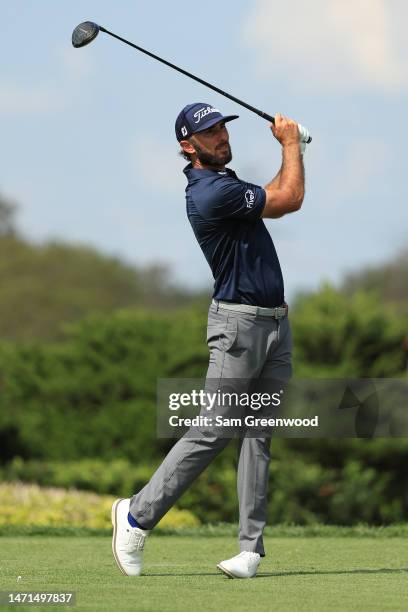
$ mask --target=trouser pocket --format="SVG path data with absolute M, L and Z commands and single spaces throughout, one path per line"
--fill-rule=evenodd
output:
M 218 349 L 226 352 L 232 349 L 237 340 L 238 330 L 237 318 L 228 318 L 224 321 L 209 321 L 207 328 L 207 336 L 206 338 L 209 349 L 218 348 Z

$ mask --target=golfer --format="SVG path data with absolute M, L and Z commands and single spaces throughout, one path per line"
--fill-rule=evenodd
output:
M 214 276 L 214 293 L 208 316 L 207 341 L 210 353 L 207 381 L 269 379 L 288 381 L 291 375 L 291 336 L 281 268 L 272 239 L 264 224 L 263 218 L 275 219 L 300 209 L 304 196 L 303 144 L 300 140 L 297 122 L 278 114 L 271 128 L 273 135 L 282 147 L 282 164 L 276 176 L 263 187 L 239 179 L 233 170 L 226 167 L 232 159 L 227 122 L 236 119 L 236 115 L 223 116 L 217 108 L 205 103 L 194 103 L 185 107 L 177 117 L 175 128 L 182 155 L 190 162 L 184 169 L 187 180 L 186 197 L 188 217 L 194 233 Z M 193 436 L 190 431 L 175 444 L 145 487 L 130 499 L 116 500 L 112 508 L 113 538 L 112 549 L 117 564 L 124 575 L 135 576 L 141 575 L 144 544 L 149 533 L 195 479 L 229 442 L 229 438 L 212 432 L 205 436 Z M 241 437 L 239 441 L 238 475 L 239 521 L 239 554 L 233 558 L 219 562 L 217 567 L 231 578 L 250 578 L 255 576 L 261 559 L 265 554 L 262 534 L 266 520 L 270 436 L 262 437 Z

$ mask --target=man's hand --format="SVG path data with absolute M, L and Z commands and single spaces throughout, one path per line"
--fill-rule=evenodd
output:
M 295 121 L 277 113 L 275 116 L 275 124 L 271 124 L 271 129 L 274 136 L 279 142 L 283 147 L 300 144 L 300 135 L 298 125 Z
M 278 113 L 275 117 L 275 125 L 271 124 L 271 129 L 275 137 L 280 143 L 282 146 L 286 146 L 287 142 L 287 138 L 289 138 L 289 145 L 293 143 L 292 139 L 293 133 L 292 134 L 293 128 L 292 127 L 295 122 L 292 120 L 283 116 Z M 303 127 L 296 123 L 297 131 L 297 141 L 300 146 L 300 151 L 302 155 L 305 153 L 306 148 L 306 144 L 308 137 L 308 132 Z M 307 132 L 306 140 L 303 140 L 300 130 Z
M 274 136 L 282 146 L 282 154 L 283 158 L 281 168 L 277 176 L 269 183 L 265 186 L 266 200 L 262 216 L 268 218 L 278 218 L 286 214 L 299 210 L 303 201 L 304 195 L 304 173 L 302 153 L 303 153 L 301 138 L 298 123 L 279 114 L 275 115 L 275 125 L 270 125 Z

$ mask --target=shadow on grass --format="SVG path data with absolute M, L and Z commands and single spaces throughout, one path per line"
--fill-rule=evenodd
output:
M 189 577 L 216 576 L 221 575 L 221 572 L 202 572 L 196 571 L 198 572 L 190 573 L 179 572 L 177 573 L 162 573 L 150 572 L 147 574 L 143 574 L 143 578 L 156 577 L 178 577 L 178 578 L 186 576 Z
M 305 575 L 334 575 L 367 574 L 376 574 L 399 573 L 404 573 L 408 572 L 408 568 L 398 568 L 394 569 L 388 568 L 368 569 L 360 568 L 362 569 L 344 570 L 322 571 L 317 570 L 313 571 L 297 571 L 275 572 L 264 572 L 257 575 L 258 578 L 278 577 L 287 577 Z
M 311 571 L 264 572 L 257 574 L 257 578 L 287 577 L 307 575 L 315 576 L 324 575 L 377 574 L 404 573 L 408 573 L 408 568 L 399 568 L 393 569 L 389 568 L 367 569 L 361 568 L 363 569 L 345 570 L 321 571 Z M 144 578 L 155 577 L 178 577 L 185 576 L 189 577 L 216 576 L 224 577 L 227 579 L 231 579 L 219 571 L 214 572 L 202 572 L 186 573 L 182 572 L 172 573 L 161 573 L 151 572 L 143 575 Z

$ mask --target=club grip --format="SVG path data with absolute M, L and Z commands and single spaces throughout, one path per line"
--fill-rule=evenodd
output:
M 307 128 L 306 128 L 300 124 L 298 124 L 299 134 L 300 132 L 300 138 L 301 142 L 309 144 L 307 143 L 309 143 L 313 140 L 312 139 L 309 132 Z
M 307 128 L 298 123 L 298 127 L 300 135 L 300 140 L 305 143 L 309 144 L 312 140 L 312 138 Z M 262 111 L 259 111 L 255 110 L 255 112 L 267 120 L 274 124 L 275 124 L 275 118 L 272 116 Z

